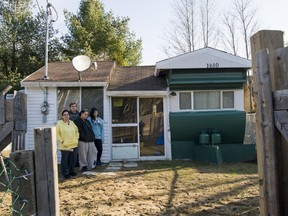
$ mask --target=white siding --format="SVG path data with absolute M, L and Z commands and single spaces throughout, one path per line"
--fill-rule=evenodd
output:
M 111 140 L 110 136 L 111 132 L 111 128 L 109 122 L 111 121 L 110 118 L 110 107 L 109 98 L 105 93 L 107 89 L 107 87 L 104 87 L 103 96 L 103 110 L 104 128 L 104 137 L 103 150 L 101 160 L 105 162 L 107 162 L 111 160 Z
M 41 107 L 44 101 L 44 87 L 43 89 L 39 88 L 28 88 L 26 89 L 27 97 L 27 125 L 26 144 L 25 148 L 28 150 L 33 150 L 35 145 L 34 140 L 34 128 L 45 127 L 55 127 L 57 120 L 57 103 L 56 88 L 48 88 L 48 92 L 47 99 L 49 106 L 49 114 L 45 117 L 47 117 L 47 119 L 46 123 L 43 123 L 43 115 L 41 112 Z
M 165 138 L 165 153 L 166 159 L 171 160 L 172 158 L 171 140 L 170 125 L 169 117 L 170 109 L 171 97 L 168 96 L 163 98 L 163 105 L 164 111 L 163 109 L 164 121 L 164 128 L 166 132 L 164 133 L 165 135 L 164 140 Z
M 234 91 L 234 101 L 235 109 L 238 110 L 244 111 L 244 90 L 242 89 L 240 90 L 238 90 Z
M 26 149 L 33 150 L 35 145 L 34 140 L 34 128 L 43 127 L 55 127 L 58 120 L 57 117 L 57 88 L 48 88 L 48 92 L 47 99 L 49 106 L 49 113 L 47 116 L 47 122 L 43 124 L 43 116 L 40 108 L 44 101 L 44 89 L 33 87 L 26 87 L 27 99 L 27 124 L 26 145 Z M 111 161 L 112 155 L 112 142 L 111 133 L 112 135 L 111 126 L 111 114 L 110 97 L 106 93 L 107 88 L 104 86 L 103 97 L 103 108 L 104 130 L 104 138 L 102 158 L 101 158 L 103 162 L 107 162 Z M 164 113 L 165 137 L 165 157 L 162 157 L 162 159 L 171 159 L 171 140 L 170 136 L 169 115 L 169 97 L 163 97 Z M 58 150 L 58 162 L 60 162 L 61 154 Z M 150 159 L 155 160 L 155 157 L 151 157 Z

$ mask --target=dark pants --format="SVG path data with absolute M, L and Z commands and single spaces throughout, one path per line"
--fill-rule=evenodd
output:
M 103 149 L 102 144 L 102 140 L 100 139 L 95 139 L 94 142 L 95 146 L 97 150 L 97 162 L 100 162 L 101 160 L 102 153 Z
M 61 171 L 62 175 L 70 174 L 68 173 L 72 171 L 73 173 L 76 162 L 78 153 L 78 148 L 74 148 L 73 151 L 69 151 L 61 150 Z

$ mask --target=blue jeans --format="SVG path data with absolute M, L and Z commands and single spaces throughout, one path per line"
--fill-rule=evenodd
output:
M 78 148 L 77 147 L 72 150 L 74 151 L 69 151 L 61 150 L 61 171 L 62 175 L 64 175 L 69 174 L 69 173 L 74 171 L 74 168 L 76 164 L 77 156 L 78 152 Z

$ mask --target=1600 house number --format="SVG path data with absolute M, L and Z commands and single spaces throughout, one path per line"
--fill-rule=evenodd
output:
M 219 63 L 207 63 L 207 68 L 218 68 L 219 67 Z

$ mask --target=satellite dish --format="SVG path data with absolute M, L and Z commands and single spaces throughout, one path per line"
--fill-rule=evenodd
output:
M 73 67 L 79 72 L 80 72 L 84 71 L 90 67 L 91 63 L 91 61 L 89 57 L 85 55 L 79 55 L 75 57 L 72 60 Z

